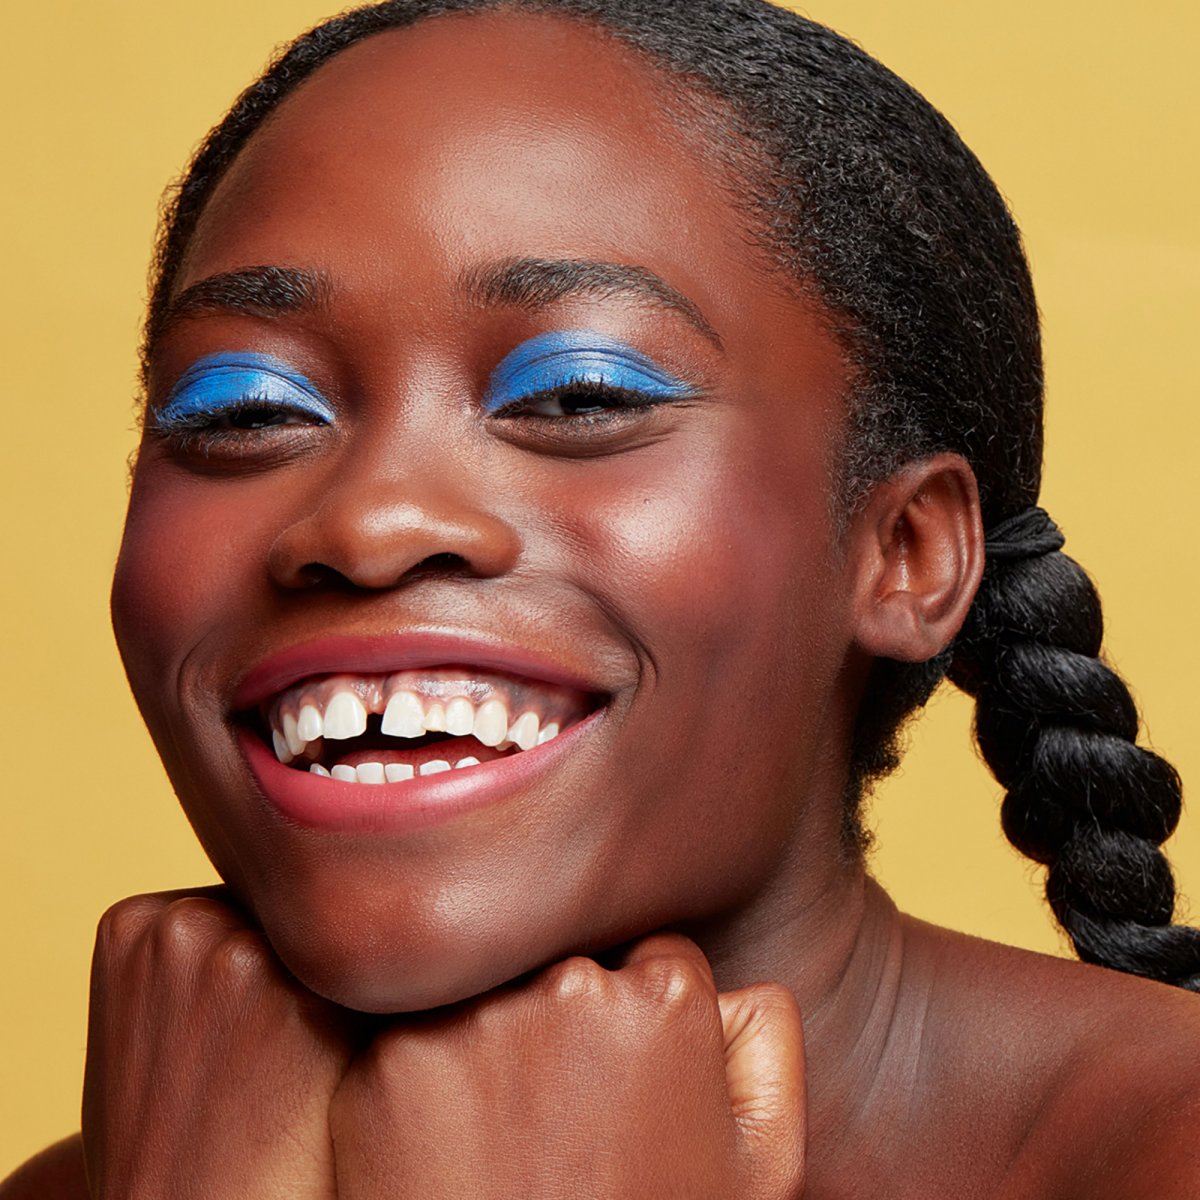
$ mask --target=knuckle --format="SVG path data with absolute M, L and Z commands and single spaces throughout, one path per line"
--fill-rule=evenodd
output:
M 608 971 L 590 958 L 576 956 L 555 964 L 543 972 L 541 983 L 543 993 L 548 1000 L 559 1002 L 573 1002 L 606 996 L 610 990 L 611 977 Z
M 153 923 L 163 906 L 162 900 L 152 895 L 137 895 L 122 899 L 111 905 L 100 918 L 97 929 L 97 948 L 101 950 L 114 950 L 126 948 L 139 939 Z
M 269 959 L 263 939 L 250 929 L 230 931 L 214 945 L 208 957 L 207 968 L 210 975 L 218 985 L 241 986 L 259 981 L 267 974 Z
M 637 980 L 642 997 L 657 1007 L 672 1012 L 687 1012 L 705 1005 L 712 999 L 713 988 L 710 982 L 694 964 L 684 959 L 664 957 L 647 962 L 639 970 Z
M 166 962 L 177 963 L 182 962 L 191 963 L 202 957 L 237 927 L 231 913 L 218 903 L 205 897 L 188 896 L 172 900 L 161 910 L 153 930 L 155 947 Z

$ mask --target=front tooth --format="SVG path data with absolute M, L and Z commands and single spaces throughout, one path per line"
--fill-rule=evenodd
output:
M 411 691 L 398 691 L 388 701 L 382 720 L 381 729 L 384 734 L 397 737 L 412 738 L 420 737 L 425 732 L 424 719 L 424 708 L 418 696 Z
M 480 760 L 471 756 L 462 758 L 454 764 L 455 769 L 477 765 L 480 765 Z
M 356 770 L 358 782 L 364 784 L 383 784 L 385 780 L 385 772 L 383 763 L 370 762 L 359 764 Z
M 534 712 L 526 712 L 517 720 L 508 732 L 508 738 L 519 746 L 521 750 L 527 750 L 533 747 L 537 742 L 539 727 L 539 718 Z
M 274 751 L 278 760 L 284 764 L 290 763 L 294 757 L 283 734 L 273 728 L 272 733 L 272 740 Z
M 351 766 L 339 764 L 334 766 L 331 771 L 331 776 L 333 779 L 345 782 L 357 782 L 357 776 L 356 769 Z
M 441 732 L 447 730 L 445 705 L 435 701 L 430 704 L 425 712 L 423 722 L 425 732 Z
M 539 734 L 537 740 L 537 744 L 540 745 L 551 740 L 557 736 L 559 732 L 559 725 L 556 723 L 550 723 L 543 728 Z
M 415 774 L 415 769 L 412 764 L 402 763 L 390 763 L 385 765 L 385 777 L 388 783 L 402 782 L 412 779 Z
M 455 697 L 449 701 L 446 708 L 445 731 L 456 736 L 468 735 L 473 732 L 475 713 L 474 707 L 470 700 L 464 697 Z
M 419 768 L 419 774 L 423 776 L 451 770 L 451 764 L 446 760 L 433 760 L 422 764 Z
M 341 740 L 358 736 L 365 732 L 367 723 L 367 713 L 364 705 L 357 695 L 349 691 L 338 691 L 326 706 L 324 721 L 324 737 Z
M 484 702 L 476 712 L 473 727 L 473 735 L 484 745 L 495 747 L 504 741 L 508 730 L 508 715 L 505 703 L 496 697 Z
M 311 764 L 309 769 L 311 774 L 317 775 L 326 778 L 331 778 L 331 773 L 319 763 L 313 763 Z
M 307 704 L 301 707 L 297 723 L 298 736 L 305 742 L 312 742 L 324 737 L 324 722 L 320 711 L 315 705 Z

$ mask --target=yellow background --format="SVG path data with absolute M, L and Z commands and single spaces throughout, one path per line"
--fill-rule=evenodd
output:
M 175 804 L 127 693 L 108 629 L 105 591 L 119 536 L 133 423 L 135 345 L 159 192 L 277 42 L 332 12 L 334 0 L 37 0 L 6 15 L 0 70 L 4 122 L 1 321 L 3 332 L 3 707 L 4 816 L 0 858 L 0 1177 L 39 1146 L 77 1127 L 89 958 L 95 919 L 111 901 L 131 893 L 211 881 L 212 876 Z M 1198 119 L 1192 85 L 1200 9 L 1188 0 L 1161 0 L 1145 5 L 1077 0 L 813 0 L 803 11 L 853 36 L 945 110 L 1000 183 L 1025 231 L 1045 317 L 1050 398 L 1045 502 L 1068 533 L 1070 550 L 1098 577 L 1109 618 L 1109 652 L 1141 697 L 1154 744 L 1195 781 L 1200 755 L 1193 732 L 1200 653 L 1195 640 L 1200 409 L 1196 345 L 1200 303 L 1200 241 L 1196 232 Z M 959 929 L 1054 952 L 1061 947 L 1041 904 L 1038 874 L 1001 840 L 996 788 L 969 748 L 969 706 L 958 694 L 943 693 L 919 726 L 902 776 L 890 782 L 875 802 L 876 870 L 905 908 Z M 1200 816 L 1193 814 L 1170 847 L 1184 887 L 1200 900 Z

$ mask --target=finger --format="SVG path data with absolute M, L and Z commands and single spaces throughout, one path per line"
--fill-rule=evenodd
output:
M 718 997 L 725 1042 L 726 1072 L 730 1102 L 735 1120 L 756 1164 L 761 1164 L 761 1179 L 771 1187 L 764 1194 L 785 1196 L 795 1194 L 803 1178 L 806 1113 L 803 1030 L 798 1004 L 790 991 L 778 983 L 753 985 Z

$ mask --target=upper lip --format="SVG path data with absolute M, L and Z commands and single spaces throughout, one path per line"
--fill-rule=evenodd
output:
M 518 676 L 558 687 L 593 693 L 607 691 L 580 672 L 538 652 L 484 635 L 456 631 L 432 630 L 377 636 L 330 636 L 283 649 L 252 666 L 236 687 L 233 699 L 234 710 L 246 710 L 260 704 L 306 677 L 335 674 L 382 674 L 428 667 L 455 665 Z

